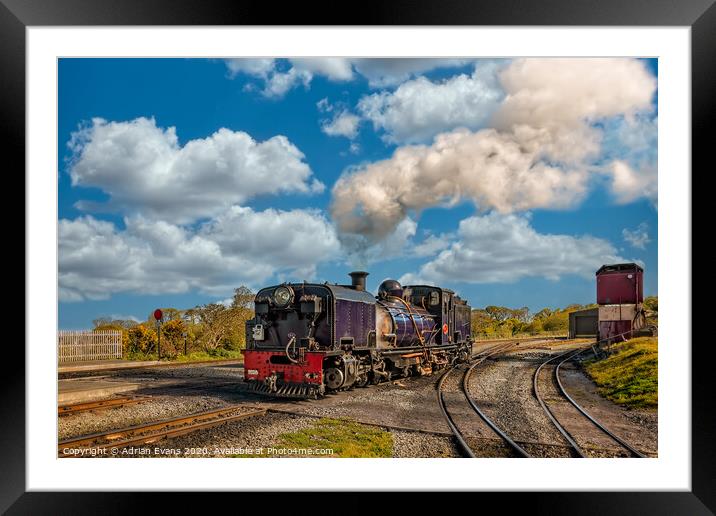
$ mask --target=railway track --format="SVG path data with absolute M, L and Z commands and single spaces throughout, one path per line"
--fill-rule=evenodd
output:
M 461 387 L 465 400 L 476 414 L 519 456 L 530 457 L 523 448 L 515 442 L 493 423 L 474 402 L 469 392 L 468 385 L 470 376 L 475 368 L 489 358 L 502 353 L 519 344 L 519 342 L 509 342 L 491 347 L 473 356 L 478 361 L 464 371 Z M 440 378 L 437 385 L 437 395 L 440 408 L 458 444 L 461 451 L 466 457 L 475 458 L 475 452 L 469 445 L 464 434 L 460 429 L 447 406 L 443 388 L 446 380 L 452 372 L 457 371 L 457 366 L 447 370 Z
M 244 405 L 235 405 L 215 410 L 207 411 L 171 419 L 104 432 L 67 439 L 58 443 L 58 457 L 82 456 L 84 451 L 92 450 L 96 452 L 104 450 L 154 443 L 166 438 L 181 436 L 195 431 L 213 427 L 228 422 L 267 414 L 267 410 L 252 408 L 248 410 Z
M 159 399 L 174 394 L 181 394 L 187 391 L 209 391 L 214 392 L 219 389 L 230 388 L 243 389 L 243 384 L 236 380 L 219 380 L 203 378 L 199 378 L 177 383 L 157 384 L 148 383 L 144 391 L 153 391 L 154 395 L 139 395 L 107 398 L 93 401 L 58 405 L 58 417 L 90 411 L 97 411 L 123 407 L 136 404 Z
M 150 396 L 128 396 L 124 397 L 119 397 L 87 402 L 71 404 L 58 405 L 58 415 L 60 416 L 78 413 L 88 411 L 107 410 L 105 409 L 118 408 L 148 401 L 153 398 Z
M 591 346 L 575 350 L 571 350 L 548 359 L 541 363 L 535 372 L 533 379 L 533 385 L 534 393 L 544 411 L 550 420 L 570 445 L 575 456 L 582 458 L 590 457 L 583 448 L 579 446 L 575 439 L 559 421 L 557 416 L 545 401 L 539 388 L 539 380 L 541 371 L 549 368 L 548 364 L 554 363 L 553 372 L 553 378 L 562 397 L 566 400 L 595 427 L 610 438 L 620 446 L 628 451 L 630 456 L 643 458 L 647 457 L 627 442 L 615 434 L 590 414 L 569 395 L 561 381 L 559 373 L 562 365 L 588 350 Z

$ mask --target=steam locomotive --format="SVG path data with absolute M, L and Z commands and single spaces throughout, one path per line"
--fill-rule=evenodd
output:
M 449 289 L 423 285 L 401 286 L 397 280 L 386 280 L 379 286 L 377 298 L 366 290 L 367 272 L 351 272 L 351 285 L 307 283 L 287 283 L 262 289 L 255 296 L 255 317 L 246 323 L 247 344 L 244 353 L 244 377 L 251 390 L 275 396 L 294 398 L 320 397 L 326 393 L 388 381 L 394 378 L 428 374 L 459 361 L 468 361 L 471 351 L 470 306 Z

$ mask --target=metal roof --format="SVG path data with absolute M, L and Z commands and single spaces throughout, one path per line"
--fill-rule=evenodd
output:
M 598 275 L 604 272 L 633 271 L 638 271 L 643 272 L 643 268 L 637 264 L 632 262 L 633 263 L 626 263 L 616 264 L 604 265 L 595 273 Z

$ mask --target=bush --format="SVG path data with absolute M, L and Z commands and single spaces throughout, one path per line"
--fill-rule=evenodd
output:
M 156 353 L 157 335 L 156 331 L 145 323 L 142 323 L 128 330 L 128 355 L 137 354 L 143 354 Z
M 184 350 L 184 332 L 186 331 L 186 327 L 183 321 L 178 319 L 174 319 L 164 323 L 161 326 L 161 351 L 162 357 L 173 358 L 179 354 L 183 354 Z

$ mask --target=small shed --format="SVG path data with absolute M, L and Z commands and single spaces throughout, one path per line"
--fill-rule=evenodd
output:
M 569 315 L 569 338 L 596 337 L 598 332 L 599 307 L 587 309 L 571 312 Z

